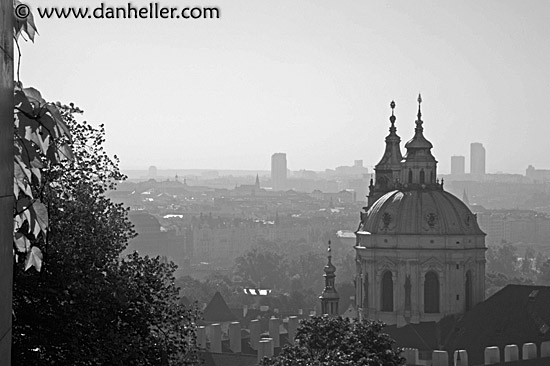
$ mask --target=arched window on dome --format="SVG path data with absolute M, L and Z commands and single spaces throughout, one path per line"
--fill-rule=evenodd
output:
M 413 183 L 413 175 L 412 170 L 409 169 L 408 178 L 408 183 Z
M 431 271 L 425 274 L 424 289 L 424 313 L 439 313 L 440 291 L 439 281 L 438 276 L 435 272 Z
M 472 285 L 472 275 L 470 270 L 468 270 L 466 274 L 465 289 L 465 311 L 470 311 L 473 306 L 473 298 L 472 294 L 473 290 Z
M 381 297 L 381 311 L 393 312 L 394 308 L 393 307 L 393 283 L 392 274 L 390 270 L 385 271 L 382 278 L 381 289 L 382 296 Z
M 430 171 L 430 183 L 434 183 L 434 172 L 432 171 Z
M 424 184 L 425 182 L 425 173 L 423 169 L 420 172 L 420 184 Z

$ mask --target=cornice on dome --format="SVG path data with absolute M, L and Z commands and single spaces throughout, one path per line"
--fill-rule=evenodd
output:
M 465 204 L 452 194 L 442 190 L 395 190 L 385 194 L 374 203 L 367 212 L 358 232 L 367 232 L 380 235 L 420 234 L 425 235 L 484 235 L 477 223 L 476 217 Z

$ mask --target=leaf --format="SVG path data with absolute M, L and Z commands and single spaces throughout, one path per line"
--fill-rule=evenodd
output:
M 25 263 L 25 271 L 32 267 L 33 266 L 35 267 L 37 271 L 40 271 L 42 266 L 43 256 L 41 251 L 38 247 L 34 246 L 33 246 L 29 252 L 28 251 Z
M 19 89 L 15 91 L 14 96 L 14 104 L 16 108 L 29 115 L 33 115 L 33 108 L 27 97 L 23 91 Z
M 21 233 L 15 233 L 15 240 L 16 248 L 17 248 L 19 252 L 27 252 L 27 251 L 30 246 L 30 241 Z
M 38 199 L 33 203 L 33 208 L 36 214 L 36 219 L 42 230 L 45 234 L 48 227 L 48 211 L 46 206 Z
M 46 104 L 46 102 L 41 95 L 41 93 L 36 89 L 32 87 L 27 87 L 29 88 L 24 88 L 23 90 L 28 99 L 32 102 L 36 102 L 38 107 L 39 107 Z
M 23 32 L 27 34 L 30 40 L 34 42 L 35 35 L 38 34 L 37 28 L 35 24 L 33 15 L 30 10 L 25 20 L 15 16 L 15 11 L 13 16 L 14 32 L 16 39 L 20 36 Z M 20 1 L 14 0 L 13 4 L 14 10 L 19 6 L 24 5 Z
M 14 169 L 15 177 L 16 177 L 18 181 L 24 181 L 26 177 L 29 181 L 31 178 L 31 171 L 27 168 L 27 164 L 24 164 L 20 157 L 16 155 L 15 154 L 16 165 L 15 163 Z

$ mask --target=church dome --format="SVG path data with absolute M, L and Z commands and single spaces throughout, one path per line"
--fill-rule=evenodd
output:
M 477 223 L 476 217 L 462 201 L 453 195 L 441 189 L 417 189 L 413 190 L 392 190 L 381 197 L 371 206 L 360 225 L 359 231 L 375 234 L 388 234 L 392 235 L 399 234 L 444 235 L 484 235 Z

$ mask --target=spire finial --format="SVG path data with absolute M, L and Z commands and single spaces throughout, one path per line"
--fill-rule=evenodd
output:
M 328 251 L 330 257 L 331 251 L 331 242 L 329 239 L 328 244 Z
M 417 99 L 418 103 L 418 112 L 417 117 L 418 115 L 418 120 L 421 120 L 421 108 L 422 98 L 420 92 Z
M 394 101 L 392 100 L 390 104 L 390 107 L 392 111 L 392 113 L 390 117 L 391 126 L 390 128 L 390 132 L 396 132 L 396 129 L 394 125 L 396 118 L 394 114 L 394 110 L 396 105 Z

